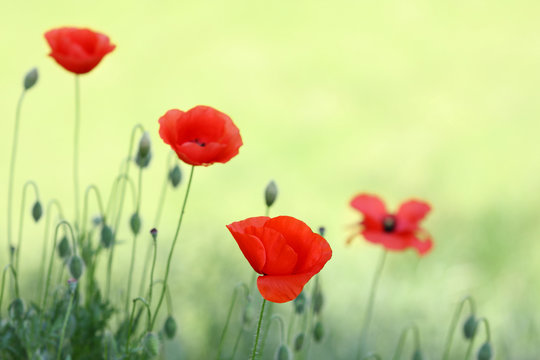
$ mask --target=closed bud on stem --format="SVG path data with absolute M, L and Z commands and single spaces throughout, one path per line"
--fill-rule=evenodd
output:
M 180 168 L 179 165 L 176 164 L 169 172 L 169 179 L 173 187 L 176 188 L 180 183 L 182 179 L 182 173 Z
M 34 67 L 29 71 L 25 74 L 23 85 L 25 90 L 29 90 L 31 88 L 37 83 L 38 77 L 38 72 L 37 68 Z
M 493 355 L 493 352 L 492 347 L 490 342 L 485 342 L 480 348 L 477 355 L 477 359 L 480 360 L 491 360 Z
M 150 233 L 154 241 L 156 241 L 158 233 L 158 230 L 156 228 L 152 228 L 150 231 Z
M 137 212 L 133 214 L 130 219 L 130 227 L 133 234 L 136 235 L 139 233 L 141 225 L 141 220 L 139 216 L 138 212 Z
M 416 349 L 413 354 L 412 359 L 413 360 L 423 360 L 424 358 L 422 353 L 420 349 Z
M 104 224 L 101 230 L 100 237 L 100 241 L 101 245 L 105 248 L 109 248 L 112 245 L 114 236 L 112 229 L 109 225 L 105 224 Z
M 84 268 L 84 262 L 79 256 L 75 255 L 71 257 L 69 264 L 69 270 L 72 277 L 77 280 L 80 278 L 83 272 Z
M 163 327 L 163 334 L 164 332 L 166 339 L 170 339 L 174 338 L 175 335 L 177 330 L 177 326 L 176 322 L 173 317 L 169 315 L 166 320 Z
M 71 255 L 71 251 L 69 242 L 68 237 L 64 235 L 60 241 L 57 247 L 59 257 L 62 258 L 66 258 L 70 256 Z
M 282 344 L 278 349 L 275 356 L 275 360 L 288 360 L 292 358 L 292 356 L 290 350 L 286 344 Z
M 463 333 L 465 338 L 470 340 L 474 337 L 477 329 L 478 323 L 474 314 L 471 314 L 467 319 L 464 324 L 463 327 Z
M 20 320 L 24 317 L 25 308 L 23 300 L 19 298 L 15 298 L 10 304 L 8 308 L 9 315 L 12 320 Z
M 306 297 L 303 291 L 294 299 L 293 303 L 295 311 L 297 314 L 301 314 L 304 312 L 306 303 Z
M 148 132 L 144 132 L 139 142 L 139 146 L 138 151 L 135 158 L 135 161 L 138 166 L 142 168 L 147 167 L 151 159 L 151 145 L 150 138 Z
M 304 333 L 300 333 L 295 337 L 294 344 L 294 350 L 295 352 L 299 352 L 302 348 L 304 343 L 305 335 Z
M 318 231 L 320 235 L 324 237 L 325 236 L 326 228 L 322 226 L 320 227 L 319 227 Z
M 270 181 L 266 187 L 265 192 L 265 200 L 266 204 L 268 207 L 272 206 L 275 201 L 277 197 L 278 191 L 276 183 L 272 180 L 273 181 Z
M 321 342 L 324 336 L 324 328 L 322 323 L 319 319 L 315 324 L 314 328 L 313 329 L 313 337 L 316 342 Z
M 144 350 L 145 354 L 152 358 L 156 357 L 159 353 L 159 350 L 160 344 L 158 336 L 154 333 L 150 332 L 146 334 L 142 340 L 142 346 Z
M 43 213 L 42 206 L 39 200 L 37 201 L 36 201 L 32 209 L 32 216 L 35 222 L 38 222 L 40 219 Z
M 319 288 L 315 293 L 312 300 L 313 304 L 313 310 L 315 314 L 319 314 L 321 311 L 324 304 L 324 297 L 322 293 Z

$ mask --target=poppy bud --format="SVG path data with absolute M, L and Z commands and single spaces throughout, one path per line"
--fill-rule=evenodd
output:
M 148 132 L 144 132 L 139 142 L 139 146 L 138 151 L 135 158 L 135 161 L 138 166 L 142 168 L 146 167 L 149 163 L 151 158 L 151 145 L 150 138 Z
M 40 202 L 39 201 L 36 201 L 32 209 L 32 215 L 35 222 L 38 222 L 40 219 L 43 213 L 42 207 Z
M 327 229 L 323 226 L 319 227 L 318 231 L 320 235 L 324 237 L 326 230 Z
M 78 280 L 81 276 L 83 272 L 84 266 L 84 262 L 79 256 L 75 255 L 71 257 L 69 264 L 69 270 L 73 278 Z
M 158 336 L 154 333 L 152 332 L 148 332 L 144 337 L 142 341 L 143 348 L 145 353 L 152 358 L 158 355 L 159 354 L 159 350 L 160 344 Z
M 181 169 L 180 169 L 179 165 L 176 165 L 170 170 L 169 175 L 169 179 L 173 187 L 175 188 L 180 184 L 182 177 Z
M 277 197 L 278 191 L 276 183 L 272 180 L 273 181 L 270 181 L 266 187 L 265 192 L 265 198 L 266 204 L 268 207 L 272 206 L 275 201 Z
M 69 241 L 67 237 L 68 236 L 63 236 L 59 243 L 57 247 L 58 253 L 58 254 L 60 257 L 61 258 L 65 258 L 70 256 L 71 255 L 71 251 Z
M 315 314 L 319 314 L 324 304 L 324 297 L 321 291 L 319 290 L 317 291 L 316 291 L 313 297 L 313 310 Z
M 33 87 L 36 83 L 38 79 L 38 71 L 35 67 L 26 73 L 23 84 L 24 85 L 24 89 L 27 90 Z
M 76 289 L 78 281 L 74 278 L 69 278 L 67 282 L 68 282 L 68 286 L 70 293 L 73 293 Z
M 490 342 L 485 342 L 481 347 L 478 352 L 477 357 L 478 360 L 488 360 L 492 359 L 493 352 L 492 349 Z
M 320 342 L 323 339 L 324 335 L 324 328 L 322 322 L 319 320 L 318 320 L 315 325 L 313 331 L 313 337 L 316 342 Z
M 155 241 L 157 237 L 158 231 L 156 228 L 152 228 L 150 231 L 150 233 L 154 241 Z
M 173 339 L 175 335 L 177 330 L 177 326 L 176 322 L 173 317 L 169 315 L 166 320 L 163 327 L 163 331 L 167 339 Z
M 97 227 L 98 226 L 103 223 L 104 223 L 104 218 L 98 215 L 97 215 L 92 218 L 92 224 Z
M 110 226 L 104 224 L 101 230 L 101 234 L 100 241 L 101 245 L 105 248 L 109 248 L 112 244 L 114 235 L 112 230 Z
M 24 316 L 25 308 L 23 300 L 19 298 L 15 298 L 10 304 L 8 308 L 9 315 L 12 320 L 20 320 Z
M 296 313 L 298 314 L 302 314 L 304 311 L 306 303 L 306 298 L 304 293 L 303 291 L 294 299 L 293 303 L 295 310 Z
M 478 323 L 474 315 L 472 314 L 471 314 L 464 323 L 463 330 L 464 337 L 467 339 L 472 339 L 475 335 Z
M 412 360 L 423 360 L 423 358 L 424 358 L 420 349 L 416 349 L 414 353 L 413 352 Z
M 139 233 L 141 225 L 141 220 L 138 213 L 136 211 L 131 217 L 130 222 L 130 226 L 132 231 L 134 235 L 137 235 Z
M 294 351 L 297 352 L 298 352 L 302 349 L 304 341 L 305 335 L 304 333 L 300 333 L 295 337 L 294 344 Z
M 284 344 L 282 344 L 278 349 L 275 356 L 275 360 L 288 360 L 292 358 L 292 356 L 288 347 Z

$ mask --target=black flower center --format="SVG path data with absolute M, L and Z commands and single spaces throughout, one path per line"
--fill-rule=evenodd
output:
M 382 223 L 384 232 L 389 233 L 393 232 L 395 229 L 397 224 L 396 219 L 397 218 L 393 215 L 387 215 L 383 218 Z
M 192 142 L 194 142 L 198 145 L 202 147 L 205 147 L 206 143 L 202 141 L 201 141 L 197 138 Z

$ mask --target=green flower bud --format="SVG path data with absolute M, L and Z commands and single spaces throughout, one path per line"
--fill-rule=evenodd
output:
M 39 201 L 36 201 L 32 209 L 32 215 L 35 222 L 38 222 L 40 219 L 43 213 L 42 207 L 40 202 Z
M 145 353 L 151 358 L 152 358 L 156 357 L 159 353 L 160 344 L 158 336 L 154 333 L 152 332 L 148 332 L 144 337 L 142 341 L 142 345 Z
M 139 148 L 135 158 L 135 162 L 139 167 L 143 168 L 148 166 L 151 158 L 151 145 L 150 138 L 148 132 L 144 132 L 139 142 Z
M 66 258 L 70 256 L 71 255 L 71 251 L 69 242 L 68 237 L 64 235 L 60 241 L 57 247 L 58 255 L 62 258 Z
M 420 349 L 416 349 L 414 353 L 413 352 L 412 360 L 423 360 L 423 358 L 424 358 L 422 353 Z
M 150 231 L 150 233 L 154 241 L 156 241 L 158 233 L 158 230 L 156 228 L 152 228 Z
M 492 359 L 493 353 L 492 347 L 490 343 L 491 342 L 485 342 L 480 348 L 477 355 L 477 359 L 480 360 L 488 360 Z
M 299 352 L 302 348 L 304 343 L 305 335 L 304 333 L 300 333 L 295 337 L 294 344 L 294 350 L 295 352 Z
M 8 312 L 11 319 L 14 320 L 20 320 L 24 317 L 25 308 L 23 300 L 19 298 L 15 298 L 10 304 L 8 308 Z
M 272 180 L 273 181 L 270 181 L 266 187 L 265 192 L 265 198 L 266 204 L 268 207 L 272 206 L 275 201 L 277 197 L 278 191 L 276 183 Z
M 176 188 L 180 183 L 182 179 L 182 174 L 179 165 L 176 165 L 170 170 L 169 175 L 169 179 L 173 187 Z
M 478 323 L 474 315 L 472 313 L 467 319 L 464 324 L 463 327 L 463 333 L 465 338 L 468 339 L 472 339 L 475 335 L 477 328 Z
M 301 314 L 304 312 L 306 303 L 306 297 L 303 291 L 294 299 L 293 303 L 295 310 L 295 311 L 297 314 Z
M 24 85 L 24 89 L 27 90 L 31 88 L 37 83 L 38 77 L 38 72 L 37 68 L 32 68 L 31 70 L 26 73 L 23 84 Z
M 75 255 L 71 257 L 69 264 L 69 270 L 72 277 L 77 280 L 80 278 L 83 272 L 84 268 L 84 262 L 79 256 Z
M 130 223 L 130 228 L 134 235 L 136 235 L 139 233 L 141 226 L 141 220 L 138 213 L 136 212 L 131 216 Z
M 313 337 L 316 342 L 320 342 L 323 339 L 324 335 L 324 328 L 322 322 L 319 320 L 318 320 L 315 325 L 313 329 Z
M 312 302 L 313 302 L 313 310 L 315 314 L 319 314 L 321 311 L 324 304 L 324 297 L 321 291 L 319 290 L 315 292 Z
M 176 322 L 173 317 L 169 315 L 166 320 L 163 327 L 163 331 L 167 339 L 173 339 L 175 335 L 177 330 L 177 326 Z
M 292 358 L 292 356 L 289 348 L 284 344 L 282 344 L 278 349 L 275 356 L 275 360 L 288 360 Z
M 100 237 L 100 241 L 101 245 L 105 248 L 109 248 L 112 245 L 114 236 L 113 232 L 110 226 L 104 224 L 101 230 Z

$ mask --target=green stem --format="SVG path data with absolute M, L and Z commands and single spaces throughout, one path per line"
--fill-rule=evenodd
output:
M 387 255 L 387 251 L 388 250 L 384 249 L 380 258 L 379 263 L 373 278 L 371 286 L 367 305 L 362 328 L 360 340 L 360 345 L 358 354 L 357 358 L 361 357 L 367 342 L 367 338 L 372 317 L 375 298 L 379 281 L 385 262 Z
M 280 331 L 280 340 L 281 344 L 286 344 L 285 341 L 285 325 L 282 317 L 278 314 L 273 314 L 270 320 L 270 321 L 275 320 L 279 323 Z
M 50 223 L 51 211 L 52 206 L 56 205 L 57 209 L 60 219 L 64 219 L 63 212 L 60 203 L 54 199 L 49 201 L 46 209 L 45 216 L 46 217 L 45 222 L 43 241 L 43 247 L 40 268 L 39 286 L 38 297 L 35 303 L 39 302 L 39 298 L 43 292 L 43 286 L 44 282 L 43 276 L 45 276 L 46 259 L 48 236 Z
M 233 349 L 232 355 L 231 355 L 230 359 L 234 359 L 239 345 L 242 334 L 244 330 L 244 328 L 242 327 L 240 327 L 238 334 L 236 338 L 235 343 Z
M 247 286 L 243 283 L 239 283 L 241 284 L 237 284 L 233 290 L 233 294 L 229 308 L 224 328 L 221 335 L 216 358 L 217 359 L 219 360 L 222 352 L 223 343 L 224 343 L 225 336 L 227 332 L 231 317 L 238 293 L 237 290 L 241 287 L 245 289 L 246 295 L 249 294 L 249 290 Z
M 105 214 L 102 199 L 99 190 L 96 185 L 90 185 L 86 188 L 83 208 L 82 229 L 82 233 L 85 237 L 87 223 L 88 203 L 89 203 L 88 199 L 90 191 L 93 190 L 95 194 L 102 221 L 105 222 Z
M 2 280 L 0 294 L 0 315 L 1 313 L 2 306 L 3 300 L 4 290 L 5 278 L 7 269 L 11 269 L 12 274 L 14 279 L 15 287 L 15 294 L 16 298 L 19 298 L 20 294 L 19 295 L 19 290 L 17 274 L 14 268 L 11 264 L 7 264 L 4 268 L 2 276 Z
M 176 231 L 171 247 L 168 258 L 167 263 L 164 280 L 164 284 L 157 307 L 154 313 L 152 321 L 152 329 L 154 324 L 164 297 L 167 286 L 167 282 L 170 269 L 170 266 L 175 245 L 177 241 L 181 225 L 185 211 L 187 201 L 191 186 L 194 170 L 195 166 L 192 166 L 191 169 L 188 183 L 183 203 L 178 223 Z
M 139 301 L 143 303 L 147 310 L 148 324 L 148 330 L 150 333 L 151 315 L 151 311 L 149 305 L 146 301 L 146 300 L 140 297 L 138 297 L 132 300 L 132 308 L 128 330 L 126 346 L 126 357 L 129 358 L 129 351 L 131 334 L 134 315 L 136 306 L 136 302 Z
M 289 325 L 287 333 L 287 344 L 290 344 L 293 330 L 294 329 L 294 325 L 296 318 L 296 310 L 293 303 L 293 306 L 290 319 L 289 321 Z
M 490 342 L 491 340 L 491 336 L 489 324 L 488 320 L 484 317 L 477 319 L 477 328 L 471 340 L 470 340 L 464 360 L 468 360 L 472 351 L 474 344 L 475 339 L 478 332 L 478 328 L 480 323 L 483 323 L 485 327 L 486 331 L 486 342 Z
M 251 360 L 255 360 L 257 355 L 257 349 L 260 333 L 262 321 L 267 300 L 265 298 L 262 303 L 257 329 L 256 333 L 255 342 L 252 351 Z
M 415 348 L 418 349 L 420 348 L 420 336 L 418 327 L 414 324 L 405 328 L 401 333 L 398 344 L 395 351 L 393 358 L 393 360 L 398 360 L 401 356 L 402 352 L 408 333 L 412 330 L 414 331 L 413 335 L 414 333 Z
M 136 247 L 137 249 L 136 243 L 138 236 L 138 232 L 134 233 L 130 265 L 128 276 L 128 281 L 126 295 L 126 299 L 125 308 L 126 314 L 129 310 L 129 300 L 131 296 L 131 291 L 133 274 L 135 262 L 136 252 Z M 139 214 L 141 198 L 142 188 L 142 167 L 139 168 L 138 185 L 138 191 L 137 198 L 135 214 Z
M 156 261 L 157 255 L 157 243 L 156 239 L 152 236 L 153 252 L 153 257 L 151 270 L 150 275 L 149 297 L 148 301 L 150 305 L 152 301 L 153 290 L 154 274 Z
M 22 246 L 22 238 L 24 214 L 25 207 L 26 193 L 28 186 L 31 185 L 34 189 L 35 194 L 36 198 L 36 201 L 39 201 L 39 194 L 37 186 L 34 181 L 27 181 L 23 187 L 21 205 L 20 217 L 18 235 L 17 246 L 15 250 L 15 269 L 18 273 L 19 268 L 19 264 L 20 254 Z
M 448 334 L 444 350 L 442 359 L 447 360 L 449 357 L 451 347 L 455 330 L 463 308 L 465 303 L 468 302 L 470 307 L 470 311 L 473 316 L 476 312 L 475 302 L 471 296 L 467 296 L 461 300 L 458 305 L 453 315 Z
M 60 360 L 61 356 L 62 349 L 65 333 L 65 332 L 69 318 L 72 308 L 75 295 L 76 292 L 75 289 L 70 289 L 71 294 L 67 309 L 66 314 L 64 318 L 62 329 L 60 335 L 60 340 L 58 349 L 57 354 L 57 360 Z M 76 288 L 76 283 L 75 286 Z
M 76 219 L 75 220 L 75 226 L 77 229 L 80 223 L 79 204 L 79 148 L 80 126 L 80 93 L 79 76 L 75 74 L 75 117 L 74 132 L 74 136 L 73 169 L 74 193 Z
M 19 98 L 16 109 L 14 130 L 10 165 L 10 169 L 8 185 L 7 218 L 7 229 L 8 251 L 10 255 L 10 263 L 13 263 L 13 260 L 11 248 L 13 247 L 12 242 L 12 212 L 13 192 L 13 188 L 15 169 L 16 158 L 17 152 L 18 138 L 20 119 L 20 114 L 24 97 L 26 92 L 24 89 Z

